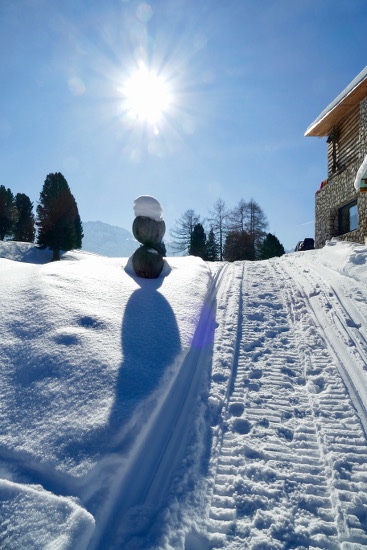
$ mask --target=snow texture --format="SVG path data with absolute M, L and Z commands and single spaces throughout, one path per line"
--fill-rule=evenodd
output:
M 60 262 L 50 262 L 51 254 L 26 243 L 0 242 L 0 284 L 3 292 L 0 313 L 0 547 L 6 549 L 130 550 L 299 549 L 358 549 L 367 547 L 367 327 L 367 247 L 333 240 L 321 250 L 294 253 L 262 262 L 207 263 L 195 257 L 167 258 L 161 276 L 154 281 L 136 278 L 129 258 L 109 258 L 77 250 L 65 253 Z
M 163 211 L 161 206 L 158 200 L 151 196 L 145 195 L 137 197 L 134 202 L 134 213 L 135 217 L 141 216 L 150 218 L 156 221 L 160 221 L 164 218 L 162 217 Z

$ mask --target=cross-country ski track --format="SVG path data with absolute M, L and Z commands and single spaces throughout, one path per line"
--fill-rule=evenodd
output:
M 211 369 L 211 389 L 208 399 L 213 434 L 209 465 L 211 476 L 208 484 L 206 507 L 197 511 L 201 524 L 201 534 L 188 534 L 185 547 L 224 548 L 350 548 L 367 547 L 367 473 L 365 465 L 367 450 L 365 430 L 367 426 L 365 373 L 367 342 L 362 332 L 365 319 L 350 297 L 343 296 L 343 275 L 335 274 L 330 283 L 331 274 L 326 268 L 314 267 L 302 258 L 299 266 L 295 254 L 291 261 L 244 262 L 214 266 L 214 276 L 197 329 L 202 338 L 204 330 L 213 331 L 213 309 L 217 325 L 213 348 L 201 350 L 193 346 L 181 363 L 179 384 L 171 387 L 156 420 L 160 428 L 152 424 L 145 443 L 150 448 L 154 440 L 158 453 L 146 463 L 147 449 L 141 448 L 141 457 L 134 461 L 134 473 L 130 474 L 148 492 L 143 498 L 135 486 L 127 501 L 123 490 L 119 491 L 122 515 L 115 518 L 115 530 L 124 525 L 125 516 L 134 506 L 161 504 L 161 480 L 169 478 L 175 466 L 189 427 L 187 409 L 194 410 L 203 369 Z M 130 543 L 126 538 L 118 538 L 117 547 L 124 548 Z M 138 531 L 134 524 L 130 538 Z M 151 491 L 157 477 L 156 490 Z M 161 438 L 157 447 L 157 432 Z
M 321 250 L 289 254 L 261 262 L 194 263 L 201 280 L 202 298 L 189 344 L 181 349 L 136 413 L 121 431 L 117 431 L 85 474 L 72 477 L 63 466 L 47 467 L 5 443 L 0 448 L 1 477 L 20 486 L 29 483 L 60 498 L 73 498 L 84 520 L 69 528 L 81 533 L 83 550 L 242 550 L 331 549 L 354 550 L 367 548 L 367 274 L 367 247 L 332 240 Z M 164 285 L 178 277 L 191 259 L 168 260 L 174 268 L 154 290 L 166 298 L 181 330 L 179 315 L 185 316 Z M 18 548 L 7 524 L 1 519 L 2 503 L 0 489 L 0 541 L 3 548 Z M 47 548 L 74 550 L 76 537 L 60 537 Z M 200 280 L 191 279 L 187 272 L 187 302 Z M 87 329 L 103 325 L 101 319 L 89 323 Z M 159 294 L 153 304 L 166 307 Z M 77 263 L 71 254 L 70 269 L 77 269 Z M 186 307 L 196 309 L 196 297 Z M 93 517 L 94 529 L 84 527 Z M 47 547 L 33 542 L 28 548 Z M 18 279 L 25 285 L 27 273 Z M 111 290 L 118 279 L 116 270 Z M 70 271 L 68 278 L 75 287 Z

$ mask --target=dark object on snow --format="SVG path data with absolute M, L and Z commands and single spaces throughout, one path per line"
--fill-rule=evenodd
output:
M 161 273 L 163 268 L 164 262 L 163 256 L 154 248 L 146 245 L 143 245 L 135 251 L 132 258 L 132 262 L 134 270 L 137 276 L 144 278 L 151 279 L 157 278 Z
M 312 250 L 315 248 L 314 243 L 314 239 L 312 238 L 306 238 L 302 241 L 298 242 L 297 247 L 296 245 L 295 251 L 301 251 Z
M 157 221 L 151 218 L 143 216 L 137 216 L 134 220 L 132 228 L 133 234 L 136 239 L 142 244 L 155 247 L 154 246 L 160 243 L 165 233 L 165 223 L 163 220 Z
M 134 220 L 132 228 L 134 237 L 143 245 L 134 252 L 132 259 L 133 268 L 136 275 L 143 278 L 152 279 L 157 278 L 162 271 L 164 264 L 163 254 L 165 250 L 164 244 L 162 241 L 166 227 L 163 219 L 155 219 L 152 217 L 137 215 Z M 152 197 L 148 198 L 155 201 Z

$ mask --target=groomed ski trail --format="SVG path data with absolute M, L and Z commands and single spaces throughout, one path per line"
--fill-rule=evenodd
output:
M 232 342 L 232 365 L 220 329 L 214 347 L 211 394 L 209 401 L 217 405 L 217 417 L 212 415 L 213 442 L 211 456 L 211 465 L 214 483 L 208 492 L 210 496 L 207 509 L 206 532 L 207 548 L 248 549 L 255 550 L 296 548 L 357 549 L 367 546 L 367 471 L 364 463 L 367 450 L 363 412 L 354 408 L 355 398 L 341 373 L 344 357 L 337 353 L 330 354 L 330 343 L 325 332 L 326 318 L 318 319 L 320 309 L 311 305 L 309 289 L 291 256 L 282 260 L 237 264 L 238 273 L 243 273 L 240 289 L 238 318 L 233 320 L 232 331 L 238 341 Z M 348 358 L 360 370 L 361 352 L 356 355 L 350 354 Z M 216 380 L 227 386 L 220 402 Z M 343 331 L 343 319 L 338 313 L 341 335 Z M 354 338 L 356 349 L 361 350 L 362 343 L 357 344 Z
M 117 465 L 102 514 L 97 519 L 97 525 L 95 533 L 88 548 L 92 550 L 105 550 L 105 534 L 110 542 L 113 532 L 112 542 L 109 543 L 109 549 L 150 548 L 149 541 L 140 539 L 141 532 L 145 537 L 150 525 L 154 528 L 154 521 L 161 504 L 164 500 L 173 474 L 185 448 L 192 425 L 188 420 L 193 418 L 204 377 L 208 377 L 210 371 L 215 327 L 217 291 L 229 266 L 222 264 L 214 275 L 206 297 L 190 349 L 180 360 L 181 364 L 176 366 L 176 374 L 168 383 L 164 399 L 154 413 L 132 452 L 129 461 Z

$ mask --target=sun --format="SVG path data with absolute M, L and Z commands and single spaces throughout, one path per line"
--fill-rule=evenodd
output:
M 142 67 L 130 76 L 122 89 L 122 93 L 124 97 L 124 109 L 131 118 L 150 124 L 155 128 L 164 115 L 168 113 L 172 100 L 171 92 L 167 81 L 157 73 L 144 67 Z

